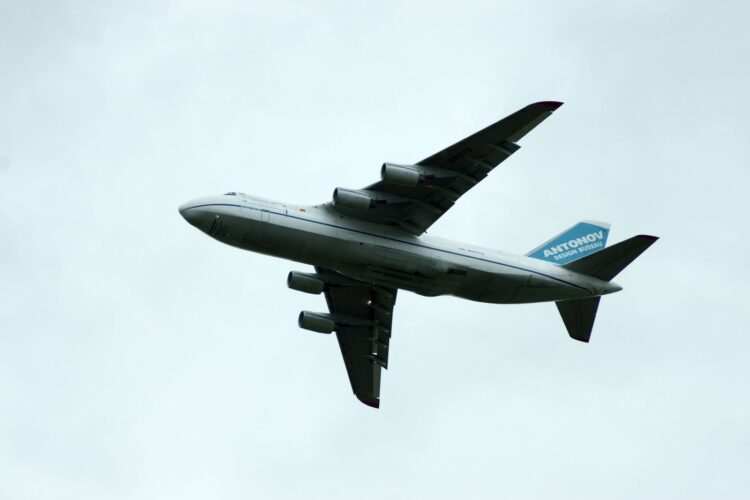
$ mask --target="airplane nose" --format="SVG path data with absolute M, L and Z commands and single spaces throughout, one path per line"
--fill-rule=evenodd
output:
M 199 206 L 192 202 L 186 202 L 178 207 L 178 211 L 187 222 L 198 229 L 204 232 L 208 231 L 215 217 L 215 214 L 206 208 Z
M 186 202 L 179 205 L 178 210 L 181 215 L 185 216 L 183 212 L 184 212 L 191 206 L 191 202 Z

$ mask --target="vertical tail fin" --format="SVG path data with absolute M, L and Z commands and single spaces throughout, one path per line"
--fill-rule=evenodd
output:
M 559 264 L 566 264 L 601 250 L 605 247 L 610 227 L 607 223 L 591 221 L 582 221 L 526 254 L 527 256 Z

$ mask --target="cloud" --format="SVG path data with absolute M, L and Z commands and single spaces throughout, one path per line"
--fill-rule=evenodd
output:
M 748 76 L 744 3 L 603 4 L 592 2 L 463 3 L 228 2 L 33 3 L 0 7 L 4 77 L 0 84 L 0 149 L 6 164 L 0 184 L 1 270 L 0 305 L 0 494 L 15 498 L 245 498 L 456 497 L 739 497 L 747 489 L 748 353 L 745 270 L 732 256 L 746 244 L 748 144 L 745 138 Z M 429 233 L 522 254 L 580 219 L 611 221 L 610 242 L 646 232 L 663 238 L 617 279 L 625 290 L 602 301 L 590 346 L 571 342 L 553 305 L 497 306 L 400 293 L 381 411 L 373 412 L 352 398 L 336 341 L 296 329 L 298 310 L 324 310 L 324 300 L 285 289 L 286 272 L 306 266 L 225 247 L 186 225 L 175 208 L 186 199 L 234 190 L 303 203 L 327 201 L 336 186 L 359 188 L 375 180 L 382 161 L 417 161 L 532 101 L 560 99 L 567 104 L 522 141 L 523 149 L 470 192 Z

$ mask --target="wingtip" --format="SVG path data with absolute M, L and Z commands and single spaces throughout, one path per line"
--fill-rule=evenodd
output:
M 379 405 L 380 401 L 377 399 L 365 399 L 359 396 L 356 397 L 364 404 L 370 407 L 377 409 L 379 409 Z
M 564 102 L 556 101 L 543 101 L 536 103 L 536 104 L 544 106 L 549 108 L 554 111 L 564 104 L 562 103 Z

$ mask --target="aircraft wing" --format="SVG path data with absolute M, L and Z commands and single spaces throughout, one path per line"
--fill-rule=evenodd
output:
M 421 234 L 454 205 L 459 198 L 488 175 L 493 169 L 520 148 L 516 142 L 553 113 L 563 103 L 549 101 L 534 103 L 413 165 L 384 164 L 381 170 L 382 180 L 361 190 L 337 190 L 343 193 L 342 198 L 349 194 L 349 198 L 340 203 L 335 192 L 333 205 L 335 209 L 349 216 L 372 222 L 396 225 L 415 235 Z M 367 207 L 361 200 L 368 198 L 372 201 Z
M 335 275 L 335 279 L 330 280 L 324 291 L 330 314 L 343 319 L 337 328 L 337 336 L 352 389 L 357 398 L 365 404 L 375 408 L 379 408 L 381 370 L 387 367 L 393 308 L 395 304 L 397 289 L 385 289 L 347 278 L 333 270 L 316 267 L 316 273 L 323 275 Z

